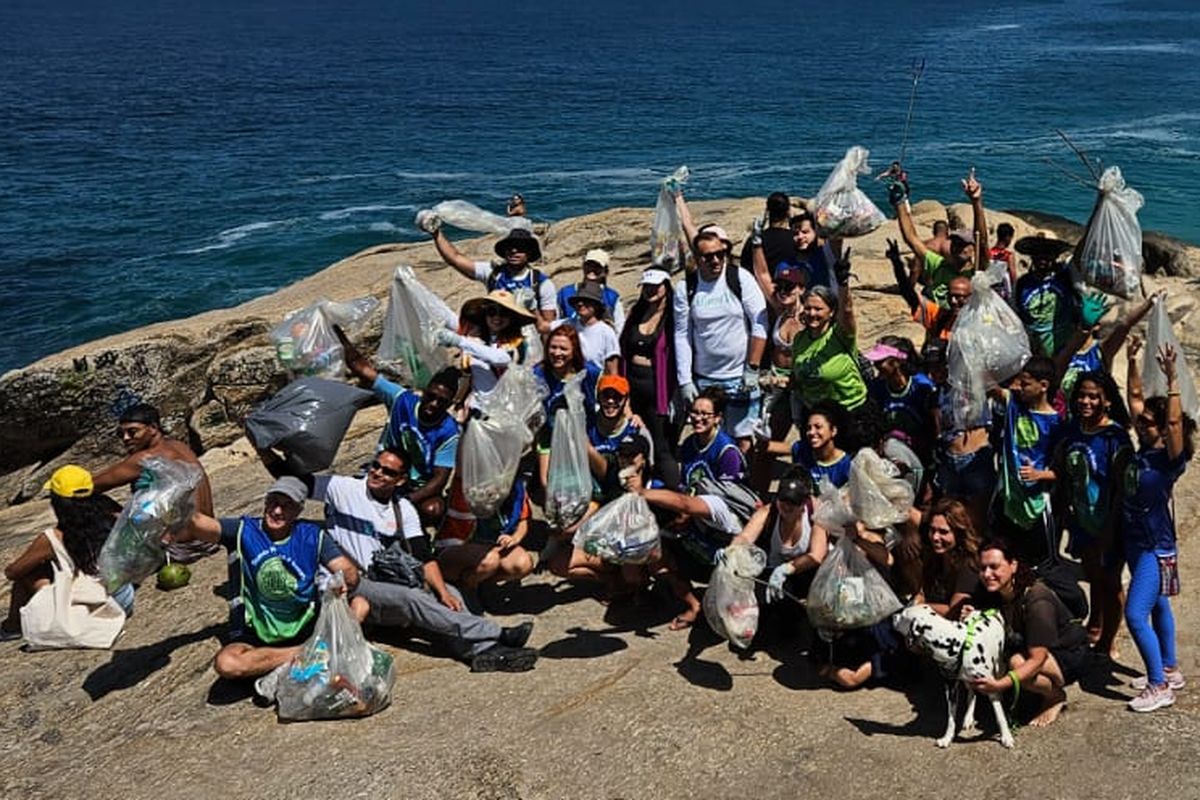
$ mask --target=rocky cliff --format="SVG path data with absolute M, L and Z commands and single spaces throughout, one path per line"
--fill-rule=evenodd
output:
M 339 301 L 370 294 L 386 301 L 392 272 L 399 263 L 413 266 L 421 280 L 456 308 L 481 288 L 444 265 L 430 243 L 380 245 L 353 255 L 308 278 L 268 295 L 235 307 L 207 312 L 184 320 L 156 324 L 75 347 L 0 377 L 0 502 L 17 503 L 34 496 L 52 469 L 68 461 L 96 467 L 120 453 L 113 431 L 118 410 L 138 400 L 160 407 L 167 430 L 203 451 L 228 445 L 239 437 L 241 416 L 286 381 L 268 342 L 268 331 L 288 312 L 321 297 Z M 540 266 L 561 284 L 578 279 L 582 253 L 599 245 L 613 254 L 610 282 L 627 298 L 635 296 L 637 276 L 649 260 L 648 237 L 651 209 L 616 208 L 551 224 L 543 236 L 545 258 Z M 899 238 L 893 222 L 852 244 L 865 340 L 887 327 L 909 324 L 883 254 L 887 238 Z M 1161 278 L 1148 278 L 1151 287 L 1164 280 L 1178 288 L 1171 308 L 1183 317 L 1193 306 L 1179 278 L 1200 272 L 1200 249 L 1148 235 L 1148 256 Z M 719 223 L 739 239 L 762 207 L 760 198 L 694 203 L 695 218 Z M 1066 220 L 1027 212 L 989 212 L 989 226 L 1009 220 L 1020 236 L 1036 227 L 1054 227 L 1066 238 L 1078 238 L 1079 228 Z M 953 225 L 970 224 L 969 207 L 925 200 L 914 207 L 917 224 L 926 232 L 934 220 L 950 218 Z M 459 242 L 464 252 L 483 258 L 491 256 L 491 237 Z M 369 346 L 379 337 L 383 303 L 362 336 Z M 1184 319 L 1183 338 L 1188 341 L 1192 327 Z

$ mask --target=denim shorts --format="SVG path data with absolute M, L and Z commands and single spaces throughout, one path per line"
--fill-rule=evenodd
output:
M 727 395 L 727 403 L 724 415 L 723 430 L 734 439 L 743 439 L 753 437 L 761 425 L 761 415 L 762 393 L 758 391 L 748 395 L 742 392 L 740 378 L 723 380 L 719 380 L 697 377 L 695 386 L 700 390 L 713 386 L 721 388 Z
M 997 475 L 993 448 L 989 444 L 975 451 L 964 454 L 952 454 L 945 451 L 938 452 L 937 474 L 937 485 L 943 495 L 957 497 L 970 497 L 989 496 L 993 494 L 997 485 Z

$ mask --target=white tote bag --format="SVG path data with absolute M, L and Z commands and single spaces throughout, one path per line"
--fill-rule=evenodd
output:
M 123 629 L 126 619 L 125 612 L 117 602 L 109 596 L 97 578 L 76 571 L 74 563 L 57 535 L 49 529 L 46 533 L 56 557 L 51 563 L 53 574 L 52 582 L 38 590 L 25 606 L 20 609 L 23 638 L 31 649 L 92 648 L 109 649 Z

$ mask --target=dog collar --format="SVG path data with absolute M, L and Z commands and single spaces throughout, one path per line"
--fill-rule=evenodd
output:
M 962 652 L 964 653 L 969 650 L 973 643 L 977 628 L 981 622 L 989 620 L 995 617 L 998 613 L 996 609 L 985 609 L 980 613 L 971 617 L 967 623 L 967 629 Z

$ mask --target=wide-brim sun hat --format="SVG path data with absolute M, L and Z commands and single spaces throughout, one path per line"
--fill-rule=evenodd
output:
M 510 247 L 518 247 L 527 253 L 530 262 L 539 260 L 542 254 L 539 241 L 531 232 L 522 228 L 515 228 L 497 242 L 494 248 L 497 255 L 504 257 L 506 250 Z
M 1052 231 L 1041 229 L 1032 234 L 1017 240 L 1014 244 L 1014 249 L 1020 254 L 1035 257 L 1055 258 L 1072 249 L 1072 245 L 1068 242 L 1059 239 Z
M 533 313 L 518 302 L 513 294 L 506 290 L 498 289 L 490 292 L 483 297 L 472 298 L 463 304 L 460 316 L 471 319 L 481 319 L 485 316 L 488 306 L 495 305 L 500 307 L 523 319 L 532 322 L 535 318 Z

